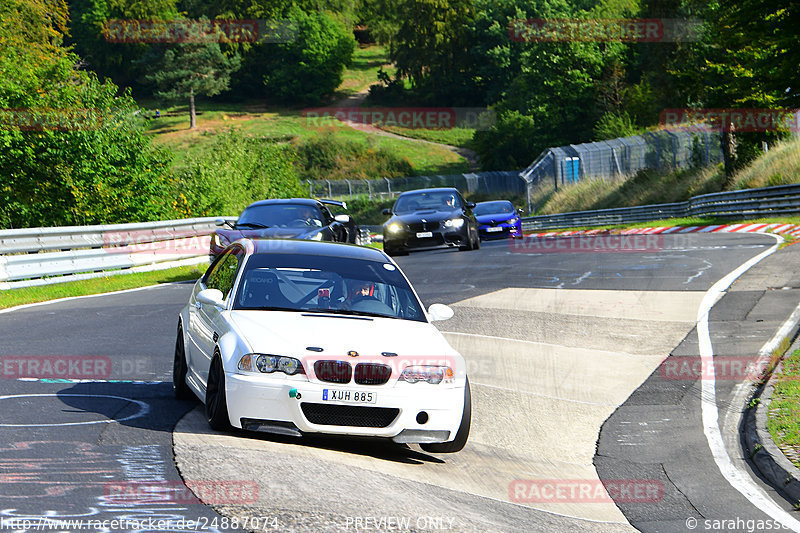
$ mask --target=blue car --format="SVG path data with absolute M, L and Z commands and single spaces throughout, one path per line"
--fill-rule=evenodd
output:
M 477 203 L 474 208 L 473 212 L 477 219 L 480 239 L 506 238 L 511 237 L 518 238 L 522 238 L 521 210 L 515 209 L 513 205 L 510 201 L 489 201 Z

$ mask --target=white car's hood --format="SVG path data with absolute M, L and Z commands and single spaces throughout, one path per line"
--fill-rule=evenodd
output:
M 359 360 L 385 358 L 382 354 L 388 352 L 403 357 L 421 358 L 443 356 L 463 359 L 447 342 L 438 330 L 430 323 L 407 320 L 375 317 L 369 320 L 344 316 L 337 317 L 297 312 L 263 311 L 231 311 L 231 320 L 239 332 L 252 348 L 252 352 L 292 356 L 303 360 L 309 357 L 316 359 L 348 358 L 348 352 L 354 351 L 359 354 Z M 322 352 L 309 352 L 308 347 L 322 348 Z

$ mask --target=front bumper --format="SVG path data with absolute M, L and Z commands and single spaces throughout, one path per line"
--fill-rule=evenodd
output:
M 494 226 L 486 224 L 484 225 L 479 225 L 478 230 L 479 234 L 482 239 L 488 239 L 505 238 L 522 236 L 521 225 L 520 223 L 514 224 L 505 224 L 501 223 Z
M 237 428 L 244 427 L 241 420 L 245 418 L 245 426 L 257 427 L 260 421 L 267 421 L 293 424 L 300 432 L 395 438 L 399 442 L 444 442 L 454 439 L 460 425 L 463 411 L 464 385 L 432 385 L 425 383 L 410 384 L 393 382 L 380 386 L 341 385 L 329 383 L 264 378 L 259 375 L 226 373 L 226 393 L 230 423 Z M 338 425 L 343 420 L 352 420 L 352 407 L 366 407 L 398 411 L 384 427 L 374 427 L 354 425 Z M 335 389 L 377 393 L 376 403 L 355 406 L 349 403 L 322 400 L 324 389 Z M 303 402 L 321 407 L 305 408 L 309 412 L 316 412 L 315 417 L 320 422 L 319 411 L 331 414 L 329 419 L 332 423 L 315 423 L 311 421 L 302 407 Z M 427 416 L 418 416 L 423 411 Z M 296 391 L 290 396 L 290 390 Z
M 384 232 L 384 247 L 400 251 L 436 249 L 438 248 L 464 246 L 469 242 L 469 227 L 465 224 L 462 228 L 455 230 L 447 228 L 441 228 L 428 231 L 432 235 L 429 237 L 417 237 L 417 233 L 408 231 L 395 234 Z

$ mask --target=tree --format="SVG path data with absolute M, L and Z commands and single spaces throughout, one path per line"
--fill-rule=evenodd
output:
M 296 31 L 295 37 L 291 42 L 260 45 L 248 58 L 248 71 L 262 73 L 264 86 L 268 95 L 280 100 L 316 104 L 331 96 L 342 81 L 345 67 L 350 63 L 356 44 L 352 29 L 327 12 L 313 12 L 307 13 L 297 8 L 292 8 L 288 16 Z
M 152 138 L 145 133 L 138 107 L 127 92 L 120 96 L 118 87 L 109 82 L 100 82 L 94 74 L 76 69 L 79 58 L 62 45 L 67 18 L 66 4 L 50 0 L 8 0 L 0 4 L 0 116 L 6 122 L 0 129 L 0 227 L 20 227 L 107 223 L 155 220 L 170 215 L 168 199 L 172 193 L 168 170 L 170 155 L 152 147 Z M 29 117 L 38 117 L 36 122 L 28 121 Z
M 218 41 L 209 43 L 181 43 L 172 48 L 166 49 L 162 59 L 153 66 L 145 79 L 156 84 L 159 89 L 155 92 L 159 97 L 171 100 L 188 98 L 190 114 L 190 129 L 196 128 L 195 95 L 214 96 L 228 89 L 231 74 L 239 69 L 241 62 L 239 56 L 226 57 L 222 52 Z

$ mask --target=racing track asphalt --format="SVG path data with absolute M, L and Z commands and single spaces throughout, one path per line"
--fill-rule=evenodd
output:
M 692 306 L 693 291 L 705 291 L 733 268 L 768 248 L 774 239 L 759 234 L 664 236 L 664 248 L 637 253 L 519 253 L 504 242 L 486 243 L 478 252 L 435 251 L 397 259 L 427 305 L 436 302 L 455 304 L 457 316 L 440 326 L 474 364 L 477 388 L 485 380 L 484 394 L 476 396 L 476 437 L 461 454 L 436 456 L 393 444 L 320 438 L 298 441 L 258 435 L 209 435 L 190 404 L 170 399 L 169 380 L 176 314 L 187 298 L 191 285 L 183 284 L 48 304 L 0 314 L 0 355 L 110 357 L 114 383 L 54 383 L 18 380 L 4 374 L 0 414 L 3 424 L 29 424 L 27 428 L 3 426 L 1 516 L 125 515 L 216 516 L 206 505 L 165 502 L 116 507 L 108 499 L 108 482 L 140 480 L 178 480 L 170 451 L 171 429 L 187 410 L 175 433 L 175 454 L 184 479 L 255 479 L 259 485 L 258 503 L 241 506 L 216 506 L 221 513 L 278 516 L 283 530 L 355 529 L 352 519 L 390 515 L 415 518 L 415 529 L 432 530 L 438 524 L 466 531 L 518 531 L 631 530 L 624 520 L 649 531 L 679 531 L 686 516 L 764 517 L 722 480 L 698 426 L 696 381 L 654 385 L 650 375 L 660 356 L 692 352 L 693 329 L 679 309 L 654 320 L 647 312 Z M 620 505 L 625 518 L 610 503 L 568 503 L 560 513 L 550 504 L 521 504 L 481 494 L 482 475 L 495 469 L 520 478 L 539 474 L 589 477 L 584 448 L 589 437 L 581 432 L 574 441 L 555 439 L 547 410 L 571 404 L 587 391 L 600 396 L 605 423 L 594 463 L 602 479 L 656 479 L 663 483 L 664 496 L 655 502 Z M 736 345 L 744 351 L 764 344 L 797 303 L 795 290 L 765 291 L 773 280 L 752 275 L 724 296 L 712 313 L 711 334 L 727 353 Z M 528 403 L 542 430 L 495 448 L 486 443 L 516 429 L 502 425 L 487 433 L 481 426 L 481 404 L 494 407 L 490 379 L 503 380 L 508 366 L 492 346 L 515 347 L 514 365 L 525 365 L 526 343 L 554 348 L 529 354 L 553 366 L 520 385 L 547 388 L 557 396 Z M 638 390 L 627 401 L 600 383 L 627 373 L 619 382 Z M 778 254 L 769 260 L 772 278 L 788 277 Z M 734 383 L 720 383 L 717 397 L 723 410 Z M 751 316 L 760 321 L 744 331 L 747 343 L 739 343 L 740 323 Z M 640 303 L 617 299 L 609 291 L 635 291 Z M 611 362 L 620 352 L 640 356 L 605 367 L 590 361 Z M 568 409 L 553 418 L 580 420 L 585 411 Z M 659 433 L 631 426 L 639 421 L 662 424 Z M 558 456 L 549 469 L 539 455 L 550 450 Z M 77 425 L 48 425 L 112 419 L 120 422 Z M 664 293 L 676 293 L 678 305 L 663 304 Z M 522 421 L 532 413 L 515 411 L 510 420 Z M 575 377 L 588 368 L 595 375 L 588 379 Z M 572 459 L 575 471 L 559 470 Z M 572 448 L 581 448 L 580 457 L 569 457 Z M 614 413 L 613 401 L 624 406 Z M 602 312 L 610 302 L 616 310 Z M 564 298 L 551 296 L 560 288 Z M 628 447 L 624 439 L 638 440 Z

